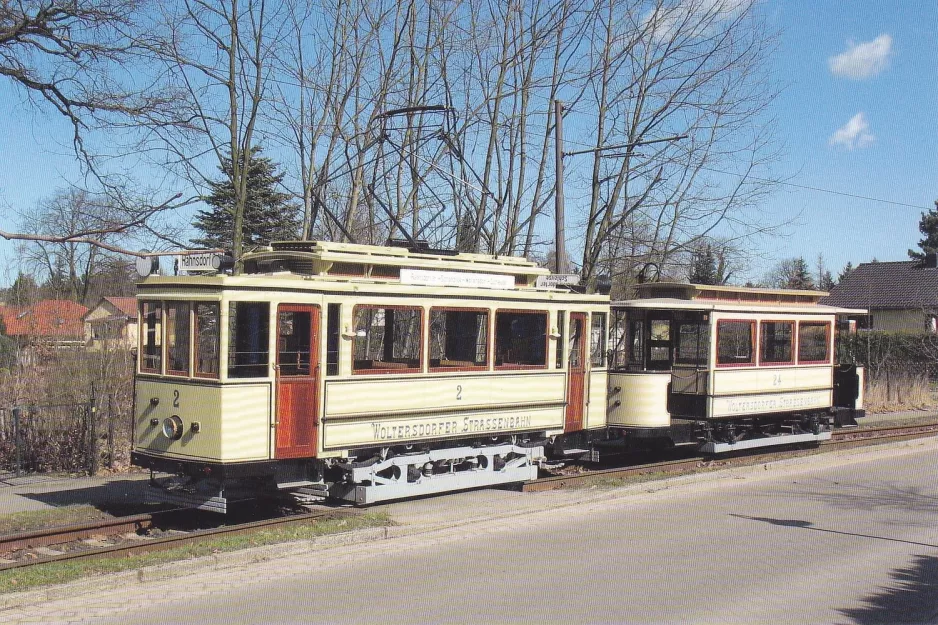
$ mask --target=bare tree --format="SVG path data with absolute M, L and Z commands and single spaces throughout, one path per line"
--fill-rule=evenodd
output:
M 717 234 L 733 237 L 747 237 L 773 227 L 748 213 L 772 186 L 760 170 L 775 157 L 770 124 L 767 129 L 761 117 L 775 95 L 765 77 L 766 58 L 773 48 L 773 39 L 759 19 L 752 2 L 700 0 L 678 3 L 660 0 L 652 6 L 627 0 L 603 0 L 599 4 L 593 32 L 589 86 L 582 103 L 595 107 L 595 147 L 623 145 L 612 160 L 608 151 L 594 153 L 589 186 L 589 208 L 581 217 L 584 230 L 582 273 L 588 281 L 614 268 L 618 256 L 664 264 L 674 255 L 682 253 L 702 237 Z M 684 140 L 641 146 L 645 141 L 683 134 Z
M 173 108 L 156 110 L 140 121 L 144 149 L 162 154 L 161 164 L 185 180 L 199 193 L 213 180 L 216 171 L 230 159 L 230 179 L 235 195 L 233 214 L 233 254 L 237 260 L 242 256 L 242 227 L 247 196 L 247 168 L 252 146 L 258 144 L 269 82 L 269 62 L 281 40 L 284 15 L 281 5 L 261 0 L 185 0 L 178 3 L 163 5 L 160 18 L 154 28 L 160 31 L 159 44 L 148 51 L 150 57 L 162 64 L 164 79 L 177 96 Z

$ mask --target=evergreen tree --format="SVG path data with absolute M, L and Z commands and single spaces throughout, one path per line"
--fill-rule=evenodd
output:
M 265 245 L 276 240 L 292 240 L 298 236 L 300 211 L 298 206 L 290 202 L 290 195 L 278 190 L 285 174 L 277 172 L 276 166 L 269 158 L 261 156 L 261 147 L 253 147 L 247 173 L 247 197 L 242 228 L 244 245 Z M 210 183 L 211 193 L 204 199 L 211 209 L 199 211 L 192 225 L 204 235 L 191 241 L 195 244 L 206 247 L 215 247 L 230 250 L 232 246 L 235 203 L 235 190 L 232 184 L 232 163 L 229 157 L 220 168 L 225 177 L 220 181 Z
M 19 273 L 15 281 L 7 291 L 6 296 L 6 302 L 13 306 L 27 306 L 33 303 L 39 299 L 39 286 L 33 278 L 27 274 Z
M 849 273 L 853 271 L 853 267 L 852 263 L 848 261 L 844 268 L 840 273 L 837 281 L 838 283 L 842 282 Z
M 710 244 L 705 247 L 694 252 L 693 260 L 689 276 L 689 281 L 693 284 L 711 285 L 720 284 L 718 273 L 717 261 Z
M 793 259 L 791 271 L 785 288 L 796 289 L 804 289 L 808 290 L 816 288 L 809 268 L 803 257 Z
M 824 291 L 829 291 L 835 287 L 836 283 L 833 278 L 832 273 L 828 270 L 824 270 L 820 276 L 817 286 L 818 289 Z
M 909 249 L 908 254 L 911 259 L 923 259 L 925 255 L 938 252 L 938 200 L 935 200 L 935 209 L 922 213 L 919 225 L 920 232 L 925 236 L 920 240 L 918 244 L 921 251 L 917 251 Z

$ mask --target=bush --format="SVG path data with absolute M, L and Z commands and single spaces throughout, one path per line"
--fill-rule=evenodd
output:
M 938 335 L 925 333 L 859 332 L 852 334 L 841 334 L 838 343 L 838 358 L 840 362 L 854 362 L 866 369 L 866 408 L 872 412 L 935 407 L 933 388 L 938 376 Z

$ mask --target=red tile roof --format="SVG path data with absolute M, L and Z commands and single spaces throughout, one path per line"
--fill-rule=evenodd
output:
M 41 300 L 33 305 L 24 307 L 4 306 L 0 308 L 0 315 L 3 319 L 7 336 L 64 338 L 80 338 L 84 336 L 83 316 L 88 310 L 85 306 L 69 300 Z
M 107 301 L 120 311 L 120 312 L 129 317 L 137 317 L 137 300 L 133 297 L 104 297 L 103 299 Z

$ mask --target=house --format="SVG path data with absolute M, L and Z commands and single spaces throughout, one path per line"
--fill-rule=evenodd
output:
M 0 316 L 3 320 L 7 335 L 14 340 L 21 349 L 26 350 L 42 347 L 60 348 L 82 346 L 84 337 L 84 325 L 81 317 L 89 310 L 84 306 L 69 300 L 41 300 L 29 306 L 0 306 Z
M 134 297 L 102 297 L 82 318 L 84 325 L 84 335 L 85 343 L 89 349 L 98 350 L 105 346 L 116 347 L 130 349 L 136 345 L 137 337 L 137 303 Z
M 923 260 L 861 263 L 841 280 L 820 303 L 835 306 L 868 309 L 870 314 L 856 317 L 857 327 L 863 329 L 897 332 L 936 332 L 938 328 L 938 255 L 930 254 Z

